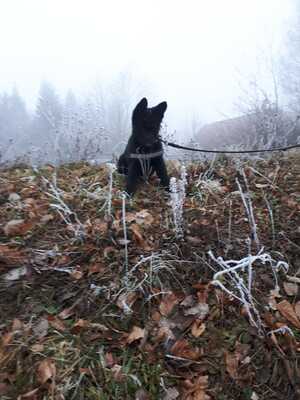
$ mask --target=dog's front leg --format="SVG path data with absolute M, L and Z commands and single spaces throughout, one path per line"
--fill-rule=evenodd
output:
M 161 157 L 159 157 L 153 160 L 153 166 L 156 173 L 160 180 L 162 186 L 167 189 L 169 188 L 169 185 L 170 179 L 168 175 L 166 166 L 163 158 Z
M 139 176 L 139 170 L 137 164 L 136 166 L 136 162 L 131 162 L 129 165 L 128 172 L 126 188 L 126 192 L 130 195 L 133 195 L 135 192 L 137 188 Z

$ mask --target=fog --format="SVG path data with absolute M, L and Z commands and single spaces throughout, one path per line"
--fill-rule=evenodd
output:
M 70 88 L 79 97 L 86 98 L 95 91 L 95 87 L 101 87 L 101 91 L 111 91 L 115 82 L 121 79 L 131 81 L 128 85 L 132 90 L 132 101 L 136 101 L 140 96 L 146 96 L 151 104 L 164 100 L 168 102 L 166 121 L 171 131 L 176 131 L 182 136 L 189 133 L 192 122 L 201 124 L 238 115 L 240 111 L 237 105 L 242 94 L 241 87 L 245 88 L 254 76 L 260 76 L 260 84 L 267 90 L 272 83 L 265 70 L 268 61 L 278 59 L 284 46 L 291 17 L 291 2 L 286 0 L 219 0 L 157 1 L 131 0 L 127 1 L 77 0 L 25 0 L 0 1 L 0 44 L 1 54 L 0 93 L 16 87 L 30 110 L 34 111 L 41 82 L 46 81 L 51 82 L 62 99 Z

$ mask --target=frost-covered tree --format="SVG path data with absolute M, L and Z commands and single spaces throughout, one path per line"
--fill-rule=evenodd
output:
M 286 44 L 282 58 L 282 76 L 281 83 L 286 96 L 287 96 L 290 109 L 299 114 L 300 112 L 300 0 L 293 0 L 293 14 L 290 27 L 287 33 Z
M 12 158 L 18 156 L 23 148 L 29 129 L 30 117 L 27 111 L 25 103 L 18 91 L 17 87 L 14 87 L 10 94 L 4 92 L 0 97 L 0 146 L 1 158 Z

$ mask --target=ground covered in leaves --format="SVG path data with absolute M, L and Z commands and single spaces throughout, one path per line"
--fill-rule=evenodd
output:
M 242 160 L 225 158 L 187 165 L 187 180 L 182 219 L 177 214 L 177 232 L 174 227 L 174 218 L 169 195 L 159 188 L 154 177 L 148 185 L 142 185 L 133 200 L 122 197 L 123 178 L 114 171 L 112 183 L 110 177 L 111 166 L 94 166 L 83 164 L 63 166 L 56 170 L 51 166 L 33 169 L 22 166 L 0 171 L 0 398 L 4 400 L 17 399 L 134 399 L 139 400 L 156 399 L 217 400 L 297 399 L 300 395 L 300 295 L 300 231 L 299 227 L 300 165 L 299 153 L 263 160 Z M 171 175 L 180 178 L 180 165 L 169 163 L 168 168 Z M 225 271 L 235 265 L 240 267 L 232 272 Z

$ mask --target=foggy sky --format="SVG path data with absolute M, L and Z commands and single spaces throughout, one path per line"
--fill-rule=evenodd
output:
M 137 82 L 141 82 L 150 103 L 167 99 L 169 106 L 166 120 L 172 129 L 189 121 L 192 115 L 196 114 L 204 121 L 219 119 L 232 115 L 236 112 L 232 105 L 239 93 L 237 82 L 241 77 L 256 72 L 258 55 L 271 46 L 275 55 L 279 50 L 290 13 L 289 0 L 188 0 L 184 1 L 168 0 L 105 0 L 0 0 L 0 91 L 9 90 L 15 83 L 31 107 L 34 103 L 41 80 L 45 79 L 51 81 L 63 96 L 68 88 L 86 95 L 95 81 L 110 82 L 121 72 L 128 70 Z

